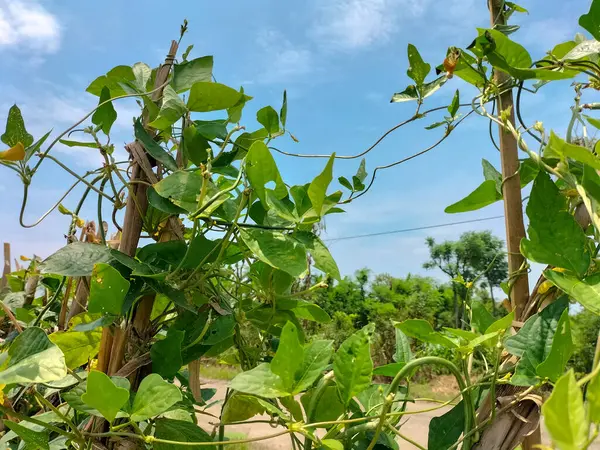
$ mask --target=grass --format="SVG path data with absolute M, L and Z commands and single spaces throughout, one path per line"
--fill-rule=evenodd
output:
M 443 375 L 433 379 L 427 383 L 410 383 L 410 389 L 411 397 L 420 398 L 433 398 L 440 401 L 448 401 L 454 399 L 459 393 L 455 380 L 451 376 Z M 460 397 L 456 400 L 459 401 Z
M 228 381 L 232 379 L 239 373 L 240 373 L 240 369 L 234 366 L 222 365 L 215 363 L 216 364 L 210 363 L 202 363 L 200 370 L 200 375 L 202 379 L 223 380 Z

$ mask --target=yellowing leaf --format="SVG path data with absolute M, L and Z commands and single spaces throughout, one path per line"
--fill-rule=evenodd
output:
M 31 258 L 29 258 L 23 255 L 21 255 L 20 258 L 20 260 L 26 262 L 31 260 Z
M 6 386 L 5 384 L 0 384 L 0 405 L 4 405 L 4 402 L 5 398 L 3 390 Z
M 15 146 L 7 150 L 0 153 L 0 160 L 7 161 L 22 161 L 25 157 L 25 150 L 23 144 L 19 141 Z

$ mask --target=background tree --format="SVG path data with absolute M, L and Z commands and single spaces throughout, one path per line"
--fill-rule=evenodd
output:
M 499 287 L 501 283 L 507 279 L 508 275 L 508 266 L 504 241 L 491 233 L 490 230 L 478 232 L 474 231 L 463 233 L 460 237 L 459 241 L 464 249 L 468 263 L 475 275 L 483 274 L 482 277 L 486 282 L 481 284 L 488 288 L 492 306 L 494 313 L 496 308 L 494 294 L 494 288 Z
M 450 278 L 452 285 L 454 312 L 454 324 L 458 329 L 461 325 L 462 311 L 461 305 L 463 304 L 466 294 L 464 286 L 455 281 L 460 275 L 466 280 L 473 278 L 473 274 L 469 264 L 469 258 L 464 246 L 461 242 L 445 241 L 438 245 L 432 237 L 427 237 L 426 241 L 430 254 L 430 260 L 424 263 L 423 268 L 430 269 L 438 268 Z

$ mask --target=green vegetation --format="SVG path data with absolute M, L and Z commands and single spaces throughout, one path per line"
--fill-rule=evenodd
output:
M 454 379 L 461 400 L 429 423 L 428 449 L 485 448 L 513 448 L 521 444 L 523 423 L 539 424 L 538 403 L 555 449 L 587 449 L 598 435 L 600 419 L 600 345 L 593 348 L 600 312 L 600 161 L 597 143 L 589 138 L 588 127 L 600 128 L 600 120 L 591 116 L 600 106 L 592 101 L 600 85 L 600 0 L 578 22 L 591 36 L 560 43 L 537 61 L 511 37 L 517 27 L 505 25 L 511 15 L 527 11 L 512 2 L 490 1 L 493 28 L 478 30 L 467 49 L 450 48 L 435 77 L 415 46 L 409 43 L 407 73 L 413 83 L 392 97 L 392 102 L 414 102 L 414 115 L 382 136 L 415 121 L 427 122 L 428 132 L 441 134 L 437 143 L 414 156 L 433 150 L 471 115 L 479 115 L 501 130 L 502 173 L 483 160 L 484 181 L 473 193 L 445 208 L 448 213 L 470 212 L 504 200 L 508 225 L 506 254 L 501 241 L 489 233 L 466 233 L 456 242 L 426 241 L 431 256 L 425 268 L 437 268 L 449 276 L 444 285 L 422 276 L 371 276 L 366 269 L 344 279 L 317 231 L 325 218 L 370 192 L 377 171 L 398 165 L 407 159 L 371 170 L 363 158 L 354 174 L 333 179 L 336 155 L 305 155 L 321 160 L 319 175 L 296 186 L 285 182 L 272 154 L 275 139 L 288 139 L 286 92 L 279 107 L 264 106 L 257 113 L 258 130 L 241 126 L 245 104 L 255 100 L 245 92 L 214 81 L 212 56 L 189 59 L 191 48 L 177 52 L 187 30 L 186 21 L 164 64 L 154 69 L 144 63 L 116 67 L 94 80 L 86 91 L 97 97 L 99 106 L 47 144 L 49 133 L 34 140 L 17 105 L 11 107 L 2 141 L 9 148 L 0 153 L 0 163 L 23 180 L 22 226 L 32 183 L 43 162 L 53 161 L 86 188 L 73 208 L 59 203 L 50 208 L 71 218 L 65 246 L 43 261 L 35 260 L 3 279 L 0 367 L 4 432 L 0 441 L 5 447 L 46 448 L 143 447 L 165 450 L 189 447 L 222 450 L 232 445 L 283 437 L 292 449 L 353 450 L 398 449 L 409 404 L 416 395 L 444 396 L 411 386 L 436 373 Z M 556 80 L 570 80 L 576 93 L 564 138 L 537 122 L 524 123 L 520 101 Z M 197 414 L 211 415 L 215 390 L 201 389 L 202 358 L 223 361 L 238 368 L 209 427 L 197 424 Z M 131 161 L 115 161 L 110 135 L 117 113 L 112 102 L 136 96 L 140 107 L 128 146 Z M 105 162 L 98 169 L 79 175 L 51 152 L 57 142 L 98 152 Z M 463 104 L 458 89 L 450 104 L 423 109 L 453 76 L 462 79 L 476 95 Z M 256 421 L 255 416 L 268 416 L 273 432 L 251 439 L 227 440 L 228 427 Z M 97 205 L 98 232 L 79 216 L 86 200 Z M 527 278 L 530 261 L 546 265 L 543 275 L 530 293 Z M 530 185 L 527 235 L 523 228 L 521 189 Z M 120 234 L 107 240 L 103 217 L 107 208 Z M 495 305 L 494 287 L 504 290 L 510 312 Z M 442 111 L 443 119 L 431 124 L 432 116 Z M 142 235 L 154 240 L 140 245 Z M 230 377 L 231 368 L 218 375 Z

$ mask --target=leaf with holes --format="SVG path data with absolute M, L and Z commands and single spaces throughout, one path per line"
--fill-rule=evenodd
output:
M 2 142 L 10 147 L 14 147 L 20 142 L 25 149 L 33 144 L 33 136 L 27 132 L 21 112 L 16 104 L 9 109 L 5 131 L 0 138 Z
M 90 289 L 90 294 L 88 304 L 88 312 L 93 313 L 99 313 L 113 315 L 120 315 L 122 312 L 123 304 L 130 285 L 129 281 L 123 278 L 118 270 L 107 264 L 99 263 L 94 266 L 91 278 Z

